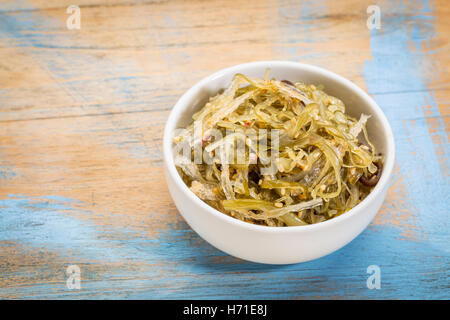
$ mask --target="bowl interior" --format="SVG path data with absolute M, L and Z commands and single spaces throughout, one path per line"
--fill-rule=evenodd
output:
M 367 124 L 367 128 L 369 136 L 376 149 L 384 155 L 388 152 L 390 130 L 386 126 L 383 120 L 385 117 L 370 97 L 366 94 L 358 87 L 351 82 L 333 73 L 317 67 L 295 63 L 283 62 L 266 62 L 245 64 L 222 70 L 204 79 L 185 94 L 176 106 L 177 110 L 172 129 L 185 127 L 192 122 L 192 115 L 197 111 L 203 107 L 210 97 L 215 95 L 222 89 L 227 87 L 236 73 L 242 73 L 249 76 L 263 78 L 266 68 L 271 68 L 270 76 L 280 80 L 286 79 L 293 82 L 300 81 L 310 84 L 323 85 L 326 93 L 342 100 L 346 107 L 346 113 L 353 117 L 358 118 L 363 113 L 371 116 Z

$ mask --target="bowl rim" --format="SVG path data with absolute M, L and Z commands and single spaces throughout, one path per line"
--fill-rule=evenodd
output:
M 166 174 L 169 174 L 174 181 L 188 197 L 192 201 L 203 209 L 227 223 L 249 230 L 262 232 L 275 233 L 309 232 L 329 227 L 334 224 L 338 224 L 351 218 L 368 207 L 372 203 L 388 184 L 393 171 L 395 159 L 395 145 L 393 133 L 389 123 L 383 111 L 373 99 L 365 91 L 349 80 L 329 70 L 310 64 L 288 61 L 266 60 L 245 63 L 236 65 L 219 70 L 210 75 L 205 77 L 190 88 L 180 97 L 172 109 L 167 120 L 164 130 L 163 145 L 164 162 L 166 167 Z M 298 70 L 303 69 L 330 78 L 335 81 L 343 84 L 356 94 L 362 97 L 367 103 L 372 112 L 376 114 L 381 124 L 387 138 L 387 144 L 385 158 L 382 175 L 379 181 L 375 187 L 364 200 L 344 214 L 334 218 L 319 223 L 304 226 L 274 227 L 257 225 L 242 221 L 232 217 L 210 206 L 195 195 L 184 182 L 175 167 L 172 150 L 172 134 L 180 117 L 188 105 L 188 101 L 203 87 L 209 82 L 228 74 L 242 73 L 242 69 L 250 67 L 265 69 L 272 66 L 279 67 L 291 67 Z

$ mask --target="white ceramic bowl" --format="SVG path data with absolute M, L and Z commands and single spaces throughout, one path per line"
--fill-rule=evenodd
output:
M 340 249 L 352 240 L 364 230 L 374 217 L 384 200 L 393 169 L 395 152 L 393 134 L 385 115 L 372 98 L 350 81 L 334 73 L 312 65 L 281 61 L 262 61 L 243 64 L 221 70 L 203 79 L 187 91 L 178 101 L 171 112 L 165 128 L 163 145 L 164 149 L 165 171 L 168 187 L 176 206 L 188 224 L 204 239 L 217 248 L 236 257 L 255 262 L 271 264 L 286 264 L 303 262 L 319 258 Z M 209 206 L 192 193 L 182 180 L 175 168 L 172 150 L 172 141 L 174 129 L 183 127 L 192 122 L 192 114 L 203 106 L 209 97 L 214 95 L 229 84 L 234 74 L 239 73 L 262 78 L 267 67 L 271 69 L 270 75 L 280 80 L 284 79 L 324 85 L 327 93 L 343 100 L 348 114 L 359 118 L 361 113 L 372 115 L 368 122 L 368 131 L 372 141 L 376 147 L 385 157 L 382 175 L 374 190 L 359 204 L 348 212 L 333 219 L 313 225 L 292 227 L 269 227 L 250 224 L 233 218 Z

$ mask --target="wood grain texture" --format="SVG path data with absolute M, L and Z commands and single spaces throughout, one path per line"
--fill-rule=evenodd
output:
M 449 153 L 450 103 L 449 71 L 450 7 L 447 1 L 287 1 L 124 1 L 86 0 L 77 2 L 81 9 L 81 30 L 68 30 L 66 9 L 73 1 L 24 0 L 20 1 L 0 1 L 0 298 L 92 298 L 96 299 L 121 298 L 153 299 L 162 298 L 353 299 L 450 298 L 449 260 Z M 178 213 L 169 195 L 162 170 L 162 137 L 164 125 L 171 108 L 182 93 L 200 79 L 221 68 L 244 62 L 267 59 L 299 61 L 319 65 L 347 77 L 369 92 L 383 109 L 393 128 L 397 148 L 395 173 L 385 204 L 368 229 L 343 249 L 316 261 L 288 266 L 271 266 L 249 263 L 229 256 L 208 245 L 189 228 Z M 75 264 L 81 268 L 81 290 L 69 290 L 66 286 L 66 267 Z M 380 265 L 382 277 L 380 290 L 369 290 L 366 285 L 368 265 Z M 381 7 L 381 29 L 368 30 L 366 9 L 371 3 Z

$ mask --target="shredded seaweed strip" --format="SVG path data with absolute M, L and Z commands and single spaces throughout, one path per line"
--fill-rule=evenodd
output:
M 344 103 L 337 98 L 326 94 L 321 87 L 299 82 L 294 83 L 288 80 L 269 79 L 267 70 L 264 80 L 236 74 L 228 87 L 224 91 L 209 99 L 202 109 L 193 115 L 194 122 L 174 137 L 174 144 L 187 143 L 188 155 L 175 152 L 175 162 L 178 171 L 187 186 L 203 201 L 225 214 L 249 223 L 268 226 L 302 226 L 321 222 L 343 214 L 358 204 L 369 194 L 380 178 L 382 169 L 382 155 L 377 153 L 367 134 L 366 125 L 371 116 L 362 114 L 358 120 L 346 114 Z M 241 161 L 230 161 L 229 151 L 239 145 L 244 146 Z M 195 161 L 195 149 L 201 150 L 201 164 Z M 275 130 L 277 134 L 277 152 L 272 145 L 275 140 Z M 232 153 L 232 160 L 236 160 L 236 155 Z M 220 132 L 219 137 L 211 132 Z

